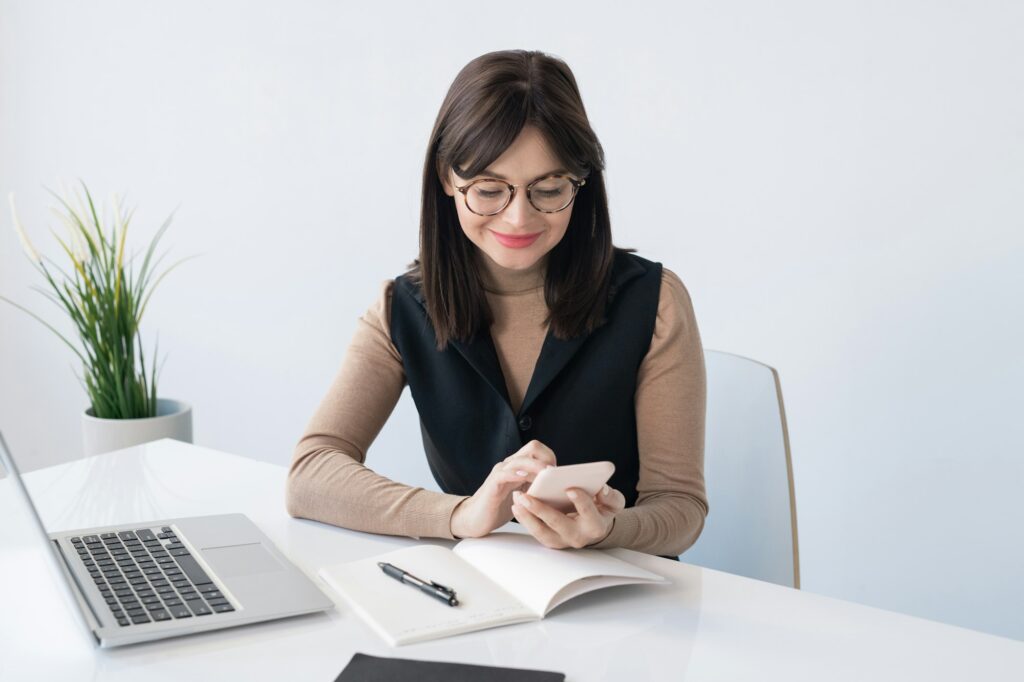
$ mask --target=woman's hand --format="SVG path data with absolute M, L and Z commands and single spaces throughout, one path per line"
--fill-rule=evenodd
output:
M 485 481 L 474 495 L 460 503 L 456 508 L 451 520 L 451 532 L 456 537 L 482 537 L 512 520 L 511 503 L 512 492 L 527 488 L 541 470 L 557 464 L 553 451 L 538 440 L 532 440 L 515 453 L 495 465 Z
M 615 515 L 625 507 L 624 494 L 606 485 L 596 496 L 592 497 L 579 488 L 571 488 L 567 492 L 577 511 L 565 514 L 544 503 L 521 492 L 514 492 L 512 510 L 515 517 L 541 544 L 553 549 L 580 548 L 600 542 L 610 533 Z

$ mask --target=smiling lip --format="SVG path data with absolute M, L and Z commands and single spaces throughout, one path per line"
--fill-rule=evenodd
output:
M 536 241 L 542 233 L 536 233 L 529 235 L 516 236 L 503 234 L 492 230 L 497 240 L 503 245 L 510 248 L 524 248 L 529 246 Z

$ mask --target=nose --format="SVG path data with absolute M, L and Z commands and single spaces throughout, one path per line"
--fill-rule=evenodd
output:
M 518 189 L 510 202 L 503 211 L 503 218 L 506 223 L 513 227 L 522 228 L 528 225 L 532 218 L 532 214 L 535 210 L 528 200 L 525 190 Z

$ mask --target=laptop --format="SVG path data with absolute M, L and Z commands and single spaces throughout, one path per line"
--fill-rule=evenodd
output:
M 83 621 L 99 646 L 104 648 L 173 637 L 328 610 L 335 604 L 275 547 L 272 543 L 243 513 L 159 520 L 47 533 L 0 432 L 0 495 L 14 495 L 35 520 L 41 543 L 47 543 L 64 590 L 77 607 Z

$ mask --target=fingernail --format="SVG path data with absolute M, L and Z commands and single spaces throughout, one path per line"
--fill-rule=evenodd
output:
M 610 488 L 606 485 L 605 485 L 602 490 L 602 494 L 604 495 L 608 495 L 610 492 Z
M 526 476 L 527 474 L 527 472 L 520 470 L 518 470 L 514 473 L 518 476 Z
M 577 499 L 578 493 L 574 490 L 570 490 L 566 492 L 569 498 L 574 500 Z
M 531 504 L 525 495 L 520 494 L 517 503 L 525 507 L 530 507 Z

